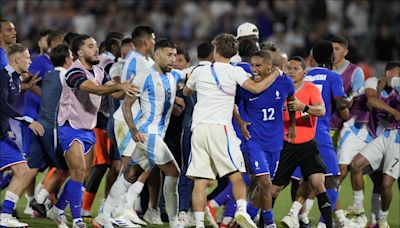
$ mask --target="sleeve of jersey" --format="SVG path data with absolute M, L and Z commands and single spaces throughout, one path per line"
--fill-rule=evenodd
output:
M 196 71 L 194 70 L 189 78 L 186 83 L 186 85 L 189 89 L 194 90 L 195 90 L 195 88 L 197 77 L 198 71 Z
M 186 75 L 184 75 L 182 71 L 178 70 L 174 70 L 171 72 L 177 83 L 178 83 L 185 79 Z
M 151 76 L 149 73 L 148 75 L 144 74 L 139 74 L 133 79 L 132 84 L 133 84 L 139 87 L 139 88 L 142 94 L 143 91 L 145 91 L 147 85 L 149 85 L 150 84 L 145 82 L 148 80 L 151 80 Z
M 364 74 L 361 68 L 357 67 L 352 76 L 352 91 L 356 93 L 357 92 L 363 87 L 365 79 L 364 78 Z
M 137 60 L 138 59 L 134 58 L 130 60 L 127 66 L 126 73 L 127 74 L 122 77 L 125 78 L 127 80 L 128 80 L 135 77 L 138 72 L 137 71 Z M 140 71 L 139 73 L 141 73 Z
M 33 59 L 33 60 L 30 66 L 28 71 L 33 75 L 35 75 L 42 76 L 40 75 L 40 71 L 41 71 L 39 62 L 37 58 Z
M 73 68 L 69 70 L 68 71 L 65 76 L 65 78 L 67 85 L 71 88 L 78 88 L 78 90 L 80 86 L 84 81 L 88 80 L 88 79 L 85 73 L 82 69 L 77 68 Z
M 377 90 L 378 80 L 376 77 L 370 77 L 372 78 L 368 78 L 365 82 L 364 87 L 365 85 L 365 89 L 369 88 L 370 89 Z
M 21 115 L 18 111 L 16 111 L 14 107 L 7 102 L 8 90 L 8 83 L 7 78 L 2 75 L 1 75 L 0 82 L 0 102 L 2 105 L 0 112 L 9 117 L 16 120 L 28 125 L 32 123 L 33 119 L 27 116 L 25 116 Z
M 116 76 L 121 77 L 122 75 L 122 73 L 121 64 L 117 62 L 118 63 L 114 63 L 110 70 L 110 73 L 109 73 L 111 77 L 111 78 L 118 77 Z
M 245 81 L 249 79 L 247 76 L 247 73 L 242 69 L 244 68 L 239 67 L 235 67 L 235 71 L 233 75 L 233 78 L 236 83 L 241 86 L 244 82 Z
M 346 95 L 344 91 L 343 84 L 341 77 L 338 75 L 333 75 L 332 79 L 331 80 L 331 90 L 333 97 L 346 97 Z
M 320 90 L 315 85 L 311 84 L 310 85 L 308 88 L 310 93 L 310 97 L 311 105 L 321 104 L 325 104 L 324 103 Z

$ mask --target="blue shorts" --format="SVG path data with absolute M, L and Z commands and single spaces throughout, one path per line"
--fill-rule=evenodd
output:
M 45 132 L 42 137 L 33 135 L 32 139 L 31 146 L 28 151 L 29 156 L 27 156 L 28 164 L 29 168 L 36 168 L 43 172 L 47 167 L 54 166 L 59 169 L 63 169 L 63 170 L 67 169 L 67 165 L 59 144 L 55 145 L 55 142 L 59 142 L 55 137 L 53 128 L 45 128 Z
M 22 150 L 23 154 L 27 157 L 29 157 L 29 153 L 32 142 L 32 139 L 35 135 L 29 127 L 23 124 L 20 125 L 21 130 L 22 142 Z
M 7 168 L 13 165 L 26 162 L 25 158 L 16 144 L 11 138 L 7 137 L 3 139 L 0 139 L 0 170 L 6 169 Z
M 330 137 L 330 133 L 328 132 L 325 133 L 317 132 L 316 137 L 317 145 L 322 158 L 326 166 L 326 171 L 325 175 L 328 176 L 338 176 L 340 175 L 340 171 L 338 163 L 337 156 L 335 150 L 333 146 L 332 138 Z
M 59 126 L 58 129 L 58 135 L 59 141 L 63 155 L 65 156 L 65 154 L 70 148 L 73 142 L 75 141 L 79 142 L 83 146 L 84 154 L 85 155 L 91 150 L 94 145 L 96 141 L 96 139 L 93 130 L 74 129 L 68 124 L 64 124 L 63 126 Z
M 244 153 L 247 159 L 247 162 L 253 174 L 257 176 L 269 174 L 272 178 L 276 170 L 277 165 L 279 161 L 280 150 L 276 151 L 270 151 L 262 146 L 262 142 L 258 142 L 253 140 L 248 140 L 250 141 L 245 142 L 246 151 Z

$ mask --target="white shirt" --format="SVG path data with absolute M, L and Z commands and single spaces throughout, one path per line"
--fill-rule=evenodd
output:
M 217 62 L 213 64 L 219 81 L 222 87 L 222 91 L 217 85 L 216 81 L 213 76 L 211 71 L 211 67 L 207 65 L 197 67 L 193 72 L 186 85 L 188 88 L 197 92 L 197 102 L 194 108 L 192 126 L 193 130 L 197 125 L 202 123 L 207 124 L 217 124 L 224 125 L 233 129 L 232 120 L 233 110 L 237 84 L 242 85 L 248 78 L 245 71 L 241 67 L 233 66 L 227 63 Z

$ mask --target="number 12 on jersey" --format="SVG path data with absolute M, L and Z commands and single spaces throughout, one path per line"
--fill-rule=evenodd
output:
M 275 112 L 274 108 L 270 108 L 266 109 L 262 109 L 263 115 L 263 121 L 266 121 L 275 120 L 275 115 L 274 117 Z

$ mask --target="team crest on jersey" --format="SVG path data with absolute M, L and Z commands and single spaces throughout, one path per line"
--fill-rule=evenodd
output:
M 280 94 L 278 90 L 277 89 L 275 93 L 276 97 L 276 100 L 279 100 L 280 98 Z
M 257 170 L 258 168 L 259 170 L 259 165 L 258 161 L 255 161 L 254 164 Z

